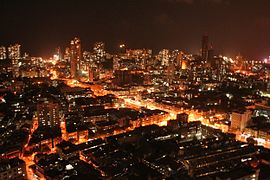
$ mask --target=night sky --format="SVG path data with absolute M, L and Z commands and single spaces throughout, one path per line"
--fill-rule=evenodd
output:
M 117 50 L 119 44 L 124 43 L 130 48 L 152 48 L 156 52 L 162 48 L 179 49 L 193 53 L 198 53 L 200 48 L 202 34 L 208 34 L 210 39 L 216 52 L 231 56 L 238 54 L 238 52 L 249 58 L 263 58 L 270 55 L 270 0 L 72 0 L 0 0 L 0 45 L 6 45 L 17 42 L 22 44 L 23 50 L 28 52 L 34 56 L 50 56 L 56 47 L 66 47 L 74 36 L 80 37 L 82 41 L 82 46 L 84 50 L 90 50 L 96 41 L 104 41 L 109 51 Z

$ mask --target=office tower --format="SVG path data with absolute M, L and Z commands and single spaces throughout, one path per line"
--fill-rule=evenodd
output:
M 17 44 L 13 45 L 10 45 L 8 48 L 8 58 L 13 60 L 14 59 L 20 59 L 20 49 L 21 45 Z
M 82 55 L 83 59 L 83 60 L 86 64 L 90 64 L 91 58 L 91 53 L 87 51 L 84 51 Z
M 159 60 L 161 61 L 161 65 L 166 66 L 170 65 L 169 64 L 169 57 L 170 59 L 169 50 L 168 49 L 164 49 L 160 51 L 158 57 L 159 55 Z
M 21 58 L 20 55 L 21 51 L 20 50 L 21 45 L 17 44 L 13 45 L 10 45 L 8 48 L 8 58 L 11 59 L 12 62 L 13 74 L 15 77 L 19 76 L 19 59 Z
M 71 59 L 70 49 L 68 46 L 67 49 L 66 47 L 63 55 L 63 58 L 64 62 L 70 65 L 70 57 Z
M 7 58 L 6 49 L 4 46 L 0 46 L 0 60 L 6 59 Z
M 71 67 L 70 68 L 71 78 L 77 79 L 78 78 L 78 74 L 80 70 L 81 56 L 81 44 L 80 39 L 79 39 L 75 37 L 71 42 L 70 45 L 70 63 Z
M 176 49 L 174 50 L 170 53 L 169 63 L 171 64 L 175 64 L 173 65 L 177 66 L 177 57 L 180 52 L 178 52 L 180 51 Z
M 54 59 L 58 61 L 60 61 L 58 60 L 62 61 L 62 57 L 61 48 L 59 47 L 58 46 L 55 50 Z
M 81 71 L 87 72 L 85 71 L 87 71 L 91 68 L 96 67 L 95 58 L 95 56 L 91 53 L 88 51 L 84 51 L 82 55 L 81 67 Z
M 202 38 L 202 46 L 201 53 L 202 59 L 204 62 L 207 61 L 208 55 L 208 36 L 206 35 L 205 34 Z
M 37 106 L 37 108 L 38 122 L 39 126 L 51 126 L 51 127 L 55 126 L 59 126 L 60 124 L 59 106 L 57 103 L 49 102 L 47 101 L 43 103 L 39 103 Z
M 96 63 L 99 63 L 105 60 L 105 54 L 106 56 L 105 48 L 105 44 L 102 42 L 96 42 L 94 45 L 94 49 L 93 47 L 95 57 Z
M 176 59 L 176 66 L 181 69 L 186 69 L 187 67 L 187 61 L 183 52 L 181 51 L 180 51 L 177 56 Z

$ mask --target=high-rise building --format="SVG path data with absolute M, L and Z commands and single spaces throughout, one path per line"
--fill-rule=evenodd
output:
M 101 42 L 97 42 L 94 44 L 94 48 L 93 48 L 96 61 L 96 63 L 98 63 L 102 61 L 104 61 L 106 55 L 105 48 L 105 43 Z
M 62 60 L 62 56 L 61 49 L 62 48 L 58 47 L 56 49 L 55 47 L 54 59 L 58 61 L 61 60 Z
M 164 49 L 160 51 L 159 54 L 159 60 L 161 61 L 161 65 L 166 66 L 170 65 L 169 64 L 169 61 L 170 57 L 169 50 L 168 49 Z
M 231 123 L 231 129 L 234 130 L 238 130 L 243 131 L 243 129 L 247 126 L 251 119 L 251 115 L 252 115 L 251 111 L 248 110 L 244 112 L 232 112 Z
M 216 65 L 215 61 L 214 60 L 214 50 L 212 44 L 209 48 L 207 58 L 207 63 L 210 64 L 211 67 L 216 68 L 217 68 Z
M 59 109 L 59 105 L 56 103 L 46 101 L 43 103 L 41 103 L 37 105 L 37 109 L 38 121 L 39 126 L 51 126 L 51 127 L 60 125 L 60 118 Z
M 95 67 L 96 67 L 95 59 L 95 55 L 94 55 L 88 51 L 84 51 L 83 54 L 83 60 L 81 62 L 81 70 L 83 71 L 87 71 L 92 68 Z
M 67 49 L 66 47 L 63 55 L 63 58 L 64 62 L 68 63 L 69 64 L 70 64 L 70 60 L 71 56 L 70 53 L 70 49 L 68 46 Z
M 10 45 L 8 48 L 8 58 L 11 59 L 12 63 L 13 73 L 14 76 L 18 76 L 19 74 L 19 60 L 21 57 L 20 58 L 21 54 L 21 49 L 20 51 L 21 45 L 17 44 L 14 45 Z
M 18 60 L 19 58 L 20 60 L 20 56 L 21 52 L 20 49 L 21 45 L 17 44 L 13 45 L 10 45 L 8 48 L 8 58 L 13 60 L 14 59 Z
M 6 51 L 6 47 L 2 46 L 0 48 L 0 60 L 6 59 L 7 57 Z
M 171 51 L 170 56 L 169 64 L 170 63 L 171 64 L 175 64 L 173 65 L 177 66 L 177 57 L 179 54 L 180 53 L 178 49 L 174 49 L 176 50 Z
M 208 36 L 207 35 L 203 35 L 202 40 L 202 46 L 201 53 L 202 59 L 204 62 L 207 61 L 208 57 Z
M 187 67 L 187 61 L 185 57 L 183 52 L 181 51 L 180 51 L 177 56 L 176 59 L 176 66 L 181 69 L 186 69 Z
M 70 45 L 70 63 L 71 65 L 70 70 L 71 78 L 77 79 L 78 77 L 79 72 L 80 68 L 81 54 L 81 44 L 80 39 L 75 37 L 71 42 Z

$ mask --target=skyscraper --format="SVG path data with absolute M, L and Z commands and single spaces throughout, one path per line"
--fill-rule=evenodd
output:
M 202 59 L 204 62 L 207 61 L 208 57 L 208 36 L 207 35 L 203 35 L 202 40 L 202 46 L 201 53 Z
M 54 59 L 59 61 L 60 59 L 62 62 L 62 55 L 60 47 L 58 47 L 55 49 L 54 58 Z
M 59 105 L 56 103 L 46 101 L 46 102 L 38 104 L 37 107 L 38 122 L 39 126 L 56 126 L 60 125 L 59 109 Z
M 21 50 L 20 52 L 21 45 L 17 44 L 13 45 L 10 45 L 8 48 L 8 58 L 11 59 L 12 63 L 13 73 L 14 76 L 19 76 L 19 60 L 21 57 L 20 58 L 21 54 Z
M 96 61 L 96 63 L 100 63 L 100 62 L 104 61 L 106 53 L 105 50 L 105 43 L 101 42 L 97 42 L 94 44 L 94 48 L 93 48 Z
M 161 61 L 161 65 L 166 66 L 170 65 L 169 64 L 169 60 L 170 56 L 169 52 L 170 53 L 168 49 L 163 49 L 159 52 L 158 57 L 159 55 L 159 60 Z
M 71 42 L 70 45 L 70 60 L 71 66 L 70 68 L 71 78 L 77 79 L 78 77 L 78 73 L 80 69 L 81 53 L 81 44 L 80 39 L 75 37 Z
M 20 49 L 21 45 L 17 44 L 13 45 L 10 45 L 8 48 L 8 58 L 13 60 L 14 58 L 14 60 L 17 59 L 17 61 L 20 57 Z
M 6 59 L 7 57 L 6 52 L 6 48 L 3 46 L 1 46 L 0 49 L 0 60 Z
M 184 54 L 181 50 L 177 55 L 176 60 L 176 66 L 181 69 L 182 69 L 182 65 L 184 60 Z

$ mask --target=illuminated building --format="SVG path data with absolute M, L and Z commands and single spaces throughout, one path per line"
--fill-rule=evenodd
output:
M 166 66 L 170 65 L 169 64 L 169 57 L 170 59 L 169 50 L 168 49 L 164 49 L 160 51 L 158 57 L 159 55 L 159 60 L 161 61 L 161 65 Z
M 91 53 L 87 51 L 84 51 L 82 55 L 83 56 L 83 60 L 84 64 L 89 66 L 92 59 L 91 58 Z
M 13 45 L 12 45 L 8 47 L 8 58 L 12 60 L 13 72 L 14 74 L 12 75 L 17 76 L 19 75 L 19 65 L 20 53 L 21 55 L 20 49 L 21 45 L 17 44 Z
M 0 71 L 1 73 L 10 74 L 11 76 L 13 69 L 11 63 L 9 61 L 1 60 L 0 61 Z
M 135 58 L 133 59 L 137 59 L 150 58 L 152 54 L 152 50 L 148 49 L 129 49 L 127 50 L 126 51 L 127 57 L 130 59 Z
M 94 48 L 93 48 L 96 61 L 96 63 L 101 63 L 99 62 L 104 61 L 106 53 L 105 50 L 105 44 L 102 42 L 97 42 L 94 44 Z
M 4 46 L 1 46 L 0 49 L 0 60 L 6 59 L 7 58 L 6 49 Z
M 66 50 L 65 51 L 63 55 L 63 59 L 66 63 L 70 64 L 70 57 L 71 59 L 70 52 L 70 48 L 68 47 L 64 49 Z
M 18 158 L 15 158 L 11 159 L 1 159 L 0 162 L 0 179 L 27 179 L 26 174 L 26 165 L 25 161 L 22 160 Z
M 18 59 L 16 60 L 20 59 L 20 49 L 21 45 L 17 44 L 13 45 L 12 45 L 8 47 L 8 58 L 13 60 L 14 59 Z
M 53 59 L 57 61 L 62 60 L 62 55 L 60 47 L 59 47 L 55 49 L 55 53 L 53 58 L 55 58 Z
M 80 39 L 79 39 L 75 37 L 74 40 L 71 41 L 70 46 L 70 67 L 71 65 L 70 70 L 71 78 L 75 78 L 74 79 L 78 78 L 78 74 L 80 69 L 81 57 L 81 44 Z
M 246 68 L 244 68 L 245 62 L 245 60 L 241 54 L 239 53 L 235 58 L 234 69 L 237 70 L 242 70 Z M 252 60 L 251 62 L 247 62 L 248 64 L 252 64 L 253 66 Z
M 51 126 L 51 127 L 60 125 L 59 109 L 59 105 L 56 103 L 46 101 L 46 102 L 38 104 L 37 107 L 38 122 L 39 126 Z
M 152 54 L 152 50 L 150 49 L 130 49 L 126 50 L 126 58 L 129 59 L 135 59 L 136 63 L 140 68 L 144 69 L 146 64 L 147 60 L 151 58 Z
M 231 129 L 234 130 L 238 130 L 242 131 L 248 124 L 251 118 L 251 111 L 247 111 L 243 112 L 232 112 L 231 125 Z
M 31 59 L 31 65 L 34 65 L 40 67 L 44 67 L 43 59 L 40 57 L 33 57 L 29 58 Z
M 119 69 L 120 67 L 120 62 L 119 64 L 120 58 L 118 57 L 114 57 L 113 60 L 113 70 L 115 71 Z
M 201 56 L 203 61 L 207 61 L 208 57 L 208 36 L 206 35 L 205 34 L 202 38 L 202 43 Z
M 181 50 L 177 55 L 176 60 L 176 66 L 181 69 L 183 70 L 187 69 L 187 61 L 184 56 L 184 54 Z
M 176 49 L 172 51 L 170 55 L 169 62 L 169 64 L 175 64 L 173 65 L 177 66 L 177 57 L 180 52 L 178 52 L 180 51 Z
M 94 60 L 95 58 L 95 56 L 91 53 L 87 51 L 84 51 L 83 54 L 83 61 L 81 63 L 81 70 L 84 71 L 88 71 L 91 69 L 89 68 L 97 67 L 97 66 Z

